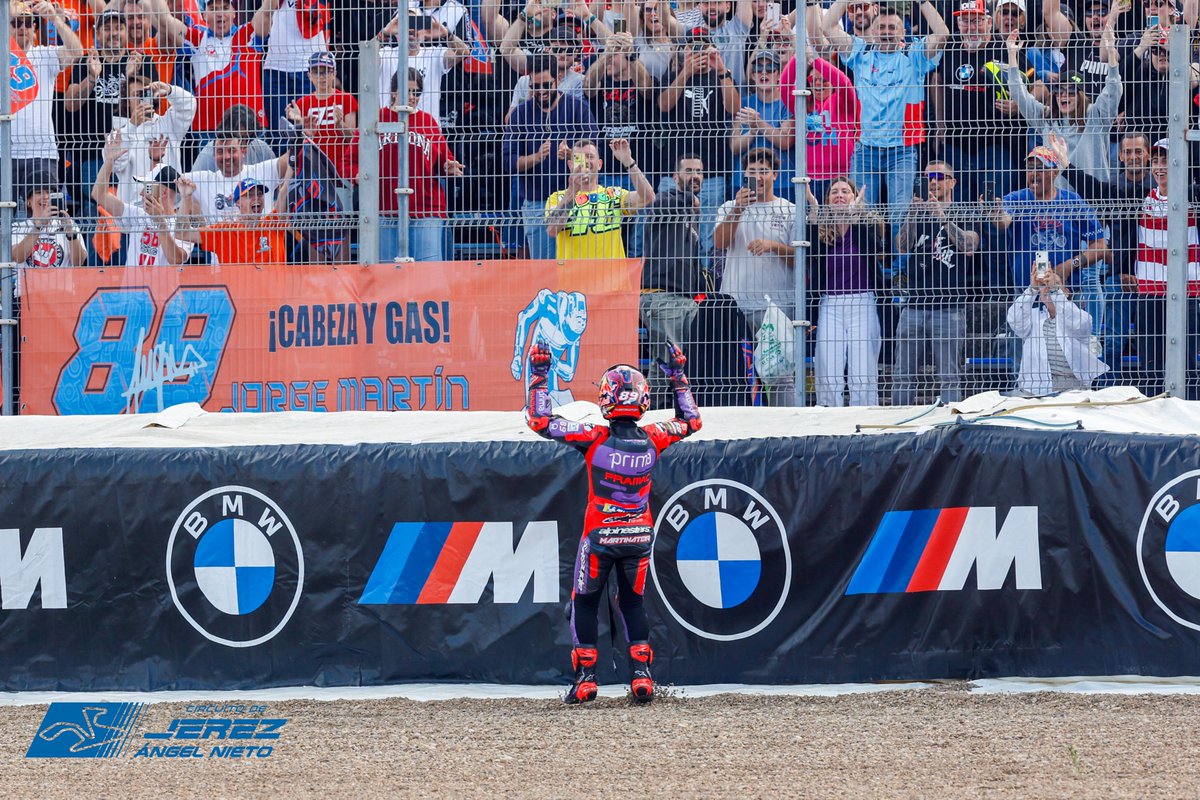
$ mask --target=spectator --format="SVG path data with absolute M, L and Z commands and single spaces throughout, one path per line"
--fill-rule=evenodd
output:
M 124 203 L 134 203 L 140 198 L 143 186 L 134 177 L 151 174 L 160 164 L 169 164 L 177 170 L 181 169 L 181 144 L 196 112 L 196 99 L 184 89 L 161 82 L 149 82 L 144 74 L 134 74 L 127 79 L 122 107 L 123 116 L 114 118 L 114 130 L 120 131 L 126 152 L 114 165 L 114 172 L 118 182 L 118 195 Z M 165 114 L 155 114 L 155 108 L 164 98 L 171 103 Z
M 559 74 L 563 76 L 559 85 L 559 91 L 578 97 L 583 97 L 584 71 L 580 60 L 582 52 L 579 38 L 573 29 L 566 25 L 558 25 L 551 31 L 546 52 L 557 60 Z M 512 94 L 510 110 L 529 98 L 530 75 L 522 75 L 517 81 Z
M 867 2 L 863 0 L 851 0 L 847 8 L 845 17 L 850 21 L 847 29 L 843 20 L 839 20 L 839 24 L 855 37 L 867 39 L 872 24 L 881 11 L 878 2 Z
M 277 158 L 277 154 L 260 135 L 259 116 L 251 107 L 243 104 L 236 104 L 227 108 L 217 129 L 234 133 L 245 145 L 244 163 L 251 165 Z M 212 171 L 218 169 L 214 157 L 215 141 L 209 141 L 200 151 L 190 169 L 197 172 Z
M 93 200 L 118 222 L 122 230 L 130 236 L 126 265 L 133 267 L 169 265 L 181 265 L 189 259 L 193 244 L 177 237 L 178 226 L 176 218 L 178 195 L 176 184 L 180 176 L 176 169 L 165 164 L 143 179 L 145 186 L 141 204 L 127 204 L 109 190 L 112 169 L 117 159 L 125 153 L 119 133 L 113 133 L 103 149 L 103 160 L 92 189 Z
M 1066 72 L 1053 86 L 1053 98 L 1046 106 L 1035 100 L 1026 88 L 1018 64 L 1020 44 L 1014 34 L 1007 41 L 1009 60 L 1008 78 L 1010 91 L 1020 111 L 1035 133 L 1043 137 L 1053 134 L 1066 139 L 1072 162 L 1096 179 L 1107 182 L 1110 178 L 1109 136 L 1120 105 L 1122 87 L 1115 46 L 1116 15 L 1111 15 L 1101 36 L 1101 44 L 1106 50 L 1109 69 L 1104 89 L 1093 103 L 1083 89 L 1086 80 L 1078 72 Z
M 1012 233 L 1009 286 L 1016 287 L 1022 286 L 1038 251 L 1047 251 L 1051 265 L 1062 279 L 1069 279 L 1074 273 L 1103 259 L 1109 254 L 1103 230 L 1093 209 L 1075 192 L 1060 188 L 1056 184 L 1062 164 L 1050 148 L 1038 145 L 1026 157 L 1026 187 L 987 204 L 987 216 L 996 228 Z
M 634 187 L 633 192 L 617 186 L 600 186 L 599 177 L 604 163 L 594 142 L 586 140 L 576 141 L 571 150 L 571 175 L 567 188 L 551 195 L 546 204 L 546 223 L 548 235 L 557 240 L 556 257 L 561 260 L 578 259 L 624 259 L 625 253 L 621 236 L 621 218 L 654 201 L 655 191 L 633 158 L 629 142 L 623 138 L 608 142 L 613 156 L 626 170 Z
M 1064 391 L 1089 389 L 1093 381 L 1109 368 L 1091 353 L 1089 341 L 1093 323 L 1089 314 L 1070 300 L 1056 271 L 1051 270 L 1040 276 L 1035 268 L 1031 269 L 1029 287 L 1012 303 L 1007 312 L 1008 323 L 1022 340 L 1022 356 L 1017 382 L 1018 391 L 1026 396 L 1043 396 Z
M 683 31 L 682 27 L 675 17 L 670 4 L 664 0 L 648 0 L 638 4 L 624 0 L 622 7 L 629 33 L 633 36 L 637 52 L 637 59 L 655 81 L 662 81 L 670 68 Z
M 172 16 L 164 0 L 121 0 L 113 5 L 121 11 L 126 21 L 127 38 L 131 52 L 141 52 L 152 64 L 158 81 L 169 84 L 173 81 L 177 50 L 184 42 L 186 27 L 182 21 Z
M 326 31 L 330 18 L 328 3 L 323 0 L 262 0 L 259 13 L 270 16 L 253 25 L 260 36 L 266 38 L 265 54 L 261 61 L 262 83 L 267 130 L 279 132 L 285 129 L 284 120 L 287 106 L 302 96 L 314 90 L 308 75 L 309 64 L 313 54 L 329 50 Z
M 727 0 L 702 0 L 697 5 L 703 19 L 700 24 L 709 30 L 709 38 L 720 53 L 721 61 L 730 73 L 734 85 L 738 90 L 747 85 L 746 70 L 747 43 L 749 39 L 754 18 L 752 0 L 736 0 L 734 15 L 730 15 L 731 3 Z M 693 23 L 685 25 L 685 30 L 698 27 Z
M 442 88 L 445 76 L 469 54 L 469 48 L 458 36 L 451 34 L 437 19 L 412 12 L 409 18 L 408 42 L 409 50 L 408 59 L 409 67 L 416 70 L 422 77 L 421 109 L 435 118 L 440 125 L 443 120 Z M 392 77 L 396 76 L 399 62 L 397 48 L 388 48 L 381 56 L 381 99 L 383 108 L 390 102 L 390 87 Z M 394 21 L 384 30 L 393 34 L 398 30 L 398 24 Z
M 529 74 L 529 56 L 550 52 L 551 34 L 557 26 L 558 8 L 551 0 L 530 0 L 518 17 L 509 27 L 500 46 L 500 53 L 513 71 L 520 75 Z M 565 12 L 574 22 L 585 37 L 590 32 L 597 45 L 606 46 L 610 32 L 604 22 L 590 10 L 586 0 L 571 0 L 569 8 Z
M 1006 66 L 1002 44 L 993 37 L 992 20 L 985 0 L 963 0 L 954 14 L 959 36 L 953 38 L 945 50 L 930 97 L 936 119 L 934 140 L 941 145 L 944 158 L 957 166 L 956 174 L 962 197 L 972 201 L 983 192 L 983 182 L 990 182 L 996 187 L 993 193 L 1002 196 L 1015 188 L 1017 160 L 1024 154 L 1026 126 L 1015 119 L 1019 112 L 1009 93 L 1005 72 Z
M 192 128 L 203 142 L 210 140 L 225 112 L 235 104 L 245 104 L 255 111 L 260 125 L 268 124 L 264 103 L 264 88 L 261 40 L 271 27 L 272 8 L 280 0 L 263 0 L 248 26 L 236 24 L 238 14 L 234 0 L 208 0 L 203 13 L 203 24 L 187 26 L 186 38 L 189 47 L 190 79 L 198 104 L 198 112 Z
M 422 81 L 420 73 L 410 67 L 407 89 L 409 105 L 419 109 L 409 117 L 407 142 L 409 163 L 409 184 L 413 191 L 408 207 L 409 233 L 406 252 L 401 248 L 398 204 L 400 145 L 398 134 L 380 134 L 380 258 L 384 263 L 392 262 L 405 253 L 416 261 L 445 261 L 444 243 L 447 212 L 446 196 L 439 177 L 457 177 L 463 175 L 463 165 L 456 161 L 434 117 L 419 108 Z M 380 110 L 380 123 L 400 123 L 398 81 L 392 76 L 393 100 L 389 106 Z
M 232 198 L 237 211 L 233 216 L 218 223 L 197 228 L 186 227 L 178 232 L 178 238 L 199 245 L 216 256 L 219 264 L 236 265 L 281 266 L 287 262 L 288 247 L 286 233 L 287 185 L 291 175 L 288 171 L 276 192 L 275 206 L 267 213 L 267 188 L 252 178 L 243 179 L 234 190 Z M 198 221 L 203 217 L 195 198 L 196 184 L 182 176 L 177 183 L 182 200 L 181 213 L 185 219 Z
M 77 267 L 87 265 L 87 249 L 80 231 L 63 203 L 63 196 L 58 190 L 58 175 L 49 171 L 29 173 L 26 189 L 26 218 L 13 223 L 12 232 L 12 261 L 23 268 L 18 271 L 14 294 L 19 298 L 21 294 L 21 272 L 26 268 Z
M 1144 200 L 1137 233 L 1138 250 L 1134 267 L 1137 293 L 1135 304 L 1138 335 L 1137 350 L 1143 372 L 1142 392 L 1151 397 L 1163 391 L 1166 326 L 1166 304 L 1168 265 L 1168 235 L 1169 141 L 1160 139 L 1151 149 L 1151 174 L 1155 185 Z M 1188 399 L 1194 399 L 1194 374 L 1196 370 L 1196 355 L 1200 347 L 1200 256 L 1200 235 L 1192 206 L 1189 202 L 1187 238 L 1187 347 Z M 1195 196 L 1186 186 L 1178 192 Z
M 669 342 L 677 344 L 689 340 L 689 333 L 698 311 L 696 296 L 705 291 L 706 283 L 701 260 L 699 213 L 700 206 L 699 195 L 704 176 L 702 159 L 685 153 L 677 161 L 674 174 L 675 186 L 658 192 L 653 203 L 645 209 L 645 243 L 640 304 L 640 316 L 652 349 Z
M 242 181 L 250 177 L 263 185 L 273 194 L 288 169 L 289 155 L 285 154 L 272 160 L 250 165 L 245 163 L 246 143 L 238 130 L 218 131 L 214 143 L 213 154 L 217 169 L 212 171 L 192 170 L 184 176 L 196 184 L 195 198 L 207 221 L 211 223 L 232 217 L 237 211 L 232 199 L 233 192 Z M 271 198 L 267 204 L 274 204 Z
M 670 132 L 670 141 L 665 156 L 672 159 L 685 152 L 698 154 L 705 165 L 705 178 L 700 192 L 702 247 L 707 259 L 713 251 L 713 216 L 725 201 L 727 183 L 731 166 L 727 141 L 733 118 L 740 108 L 740 98 L 729 70 L 706 28 L 695 28 L 688 33 L 685 46 L 677 55 L 674 67 L 660 87 L 657 103 L 665 130 Z M 663 182 L 669 189 L 670 177 L 663 177 Z M 710 8 L 721 3 L 700 3 Z
M 60 159 L 55 124 L 55 82 L 61 71 L 70 69 L 83 55 L 82 45 L 65 18 L 61 8 L 44 0 L 33 6 L 21 2 L 10 4 L 12 42 L 24 53 L 24 59 L 36 80 L 36 94 L 23 106 L 18 108 L 14 97 L 13 107 L 17 109 L 12 119 L 11 137 L 12 179 L 17 192 L 24 192 L 27 198 L 34 188 L 43 189 L 59 185 Z M 39 18 L 52 22 L 61 33 L 59 46 L 38 45 Z M 48 174 L 54 178 L 50 183 L 34 183 L 33 176 L 44 182 Z
M 966 332 L 965 307 L 980 237 L 969 219 L 978 216 L 974 207 L 966 207 L 954 201 L 955 175 L 952 166 L 943 160 L 931 160 L 924 172 L 928 185 L 928 198 L 915 197 L 897 238 L 897 248 L 908 255 L 905 286 L 907 301 L 901 309 L 895 335 L 896 340 L 892 405 L 913 405 L 919 358 L 927 347 L 932 349 L 940 399 L 944 404 L 962 400 L 961 377 Z
M 326 51 L 313 54 L 310 60 L 309 79 L 314 87 L 314 91 L 289 104 L 286 112 L 289 122 L 302 126 L 305 136 L 313 141 L 328 158 L 344 181 L 354 182 L 358 174 L 358 133 L 357 126 L 358 104 L 354 97 L 336 88 L 336 63 L 332 53 Z M 349 209 L 351 205 L 343 203 L 343 207 Z
M 878 406 L 878 365 L 882 339 L 875 290 L 883 285 L 882 267 L 888 248 L 882 221 L 865 208 L 865 190 L 858 189 L 851 179 L 843 176 L 832 180 L 824 206 L 812 194 L 808 198 L 818 232 L 808 259 L 810 296 L 819 299 L 817 311 L 809 314 L 816 326 L 814 369 L 818 406 L 840 407 L 845 405 L 847 387 L 851 406 Z
M 107 10 L 97 18 L 93 49 L 84 63 L 75 64 L 70 84 L 65 95 L 65 108 L 67 112 L 67 135 L 73 146 L 71 171 L 73 199 L 88 211 L 85 200 L 100 167 L 105 138 L 113 129 L 113 122 L 124 94 L 124 85 L 130 75 L 139 74 L 152 81 L 154 77 L 152 69 L 140 54 L 129 54 L 126 43 L 126 31 L 123 18 L 118 11 Z
M 791 178 L 795 173 L 793 153 L 795 122 L 780 98 L 780 59 L 774 51 L 760 50 L 754 54 L 751 64 L 754 87 L 753 92 L 742 95 L 742 108 L 738 111 L 730 140 L 730 150 L 737 156 L 751 149 L 767 148 L 774 153 L 779 164 L 774 191 L 775 195 L 790 201 L 794 194 Z M 734 178 L 735 190 L 741 187 L 741 175 Z
M 832 178 L 850 173 L 853 152 L 861 132 L 860 121 L 860 105 L 852 81 L 830 62 L 816 56 L 811 48 L 807 55 L 809 60 L 808 79 L 810 94 L 806 99 L 807 174 L 811 181 L 809 188 L 816 197 L 825 196 Z M 789 111 L 794 113 L 794 91 L 796 63 L 794 57 L 785 68 L 781 79 L 782 91 L 781 98 Z
M 1083 76 L 1083 90 L 1090 97 L 1096 97 L 1102 92 L 1109 72 L 1108 48 L 1102 41 L 1103 30 L 1111 20 L 1115 35 L 1120 16 L 1128 9 L 1122 0 L 1084 0 L 1080 7 L 1082 11 L 1082 26 L 1077 26 L 1062 0 L 1043 0 L 1042 9 L 1046 32 L 1051 42 L 1062 51 L 1064 58 L 1062 73 L 1076 72 Z M 1125 83 L 1133 75 L 1128 69 L 1136 59 L 1132 57 L 1133 45 L 1127 45 L 1124 53 L 1118 53 L 1118 61 L 1123 66 L 1122 78 Z
M 1140 54 L 1141 44 L 1135 49 L 1131 71 L 1133 75 L 1125 105 L 1125 125 L 1131 129 L 1143 131 L 1154 141 L 1167 135 L 1167 123 L 1169 111 L 1169 91 L 1171 82 L 1168 76 L 1169 66 L 1168 43 L 1165 36 L 1159 36 Z M 1156 27 L 1148 30 L 1152 33 L 1158 31 Z
M 658 150 L 655 140 L 657 116 L 653 104 L 653 78 L 635 55 L 633 39 L 627 32 L 612 35 L 609 45 L 588 70 L 583 84 L 603 140 L 627 139 L 630 143 L 634 158 L 646 174 L 655 175 L 658 171 Z M 610 156 L 605 161 L 606 182 L 619 184 L 626 189 L 633 189 L 632 184 L 618 162 Z
M 1111 184 L 1099 181 L 1070 164 L 1066 143 L 1057 137 L 1052 137 L 1051 146 L 1064 168 L 1063 176 L 1099 214 L 1099 219 L 1109 232 L 1111 273 L 1105 286 L 1104 343 L 1105 361 L 1112 366 L 1109 376 L 1123 369 L 1122 357 L 1131 317 L 1131 302 L 1137 286 L 1133 266 L 1139 249 L 1138 223 L 1144 200 L 1154 185 L 1150 172 L 1150 142 L 1144 133 L 1125 133 L 1120 142 L 1119 159 L 1123 167 Z
M 924 77 L 937 66 L 949 34 L 948 28 L 930 0 L 921 0 L 920 11 L 932 33 L 906 44 L 903 19 L 894 10 L 886 9 L 874 20 L 868 39 L 852 36 L 841 29 L 839 22 L 850 0 L 837 0 L 824 19 L 824 32 L 847 68 L 852 71 L 862 107 L 863 134 L 854 153 L 852 175 L 856 184 L 865 187 L 866 201 L 873 204 L 881 201 L 881 180 L 885 175 L 890 217 L 895 230 L 906 213 L 916 172 L 917 147 L 925 141 L 924 112 Z
M 774 187 L 779 165 L 778 159 L 770 149 L 760 148 L 747 152 L 742 159 L 746 185 L 737 192 L 734 200 L 725 202 L 719 210 L 714 235 L 716 247 L 728 251 L 720 291 L 733 297 L 754 331 L 758 330 L 768 305 L 767 294 L 789 319 L 795 319 L 795 301 L 794 250 L 791 245 L 795 224 L 795 206 L 790 201 L 775 196 Z M 782 405 L 791 405 L 794 388 L 789 380 L 774 386 Z
M 554 259 L 554 242 L 546 233 L 545 204 L 551 194 L 566 186 L 571 148 L 567 143 L 585 139 L 596 140 L 598 132 L 594 118 L 586 102 L 560 93 L 557 65 L 551 57 L 543 55 L 533 58 L 530 63 L 532 97 L 513 111 L 506 126 L 502 151 L 506 170 L 517 178 L 518 195 L 529 257 L 535 259 Z
M 357 0 L 352 3 L 336 3 L 331 6 L 330 49 L 339 65 L 339 81 L 343 90 L 354 96 L 358 97 L 359 43 L 384 36 L 383 31 L 396 16 L 398 7 L 396 0 Z M 390 85 L 390 75 L 381 86 L 381 91 Z M 386 107 L 387 103 L 382 103 L 380 107 Z

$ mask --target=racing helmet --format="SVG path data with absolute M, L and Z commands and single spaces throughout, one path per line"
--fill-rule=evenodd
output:
M 605 419 L 625 418 L 637 420 L 649 409 L 650 403 L 649 385 L 643 374 L 628 364 L 619 364 L 611 367 L 603 373 L 599 386 L 599 407 Z

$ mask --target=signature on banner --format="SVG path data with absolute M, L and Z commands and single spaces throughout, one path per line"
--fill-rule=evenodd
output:
M 189 343 L 185 345 L 182 362 L 176 359 L 174 345 L 160 341 L 144 355 L 138 355 L 142 352 L 146 332 L 144 328 L 139 331 L 130 381 L 122 395 L 126 400 L 130 411 L 137 414 L 142 399 L 147 392 L 155 391 L 159 410 L 165 408 L 162 393 L 166 384 L 187 379 L 202 372 L 209 364 Z

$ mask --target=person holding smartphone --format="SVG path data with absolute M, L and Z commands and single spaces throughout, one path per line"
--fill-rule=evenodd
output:
M 194 96 L 184 88 L 157 81 L 152 82 L 144 74 L 134 74 L 127 80 L 120 109 L 120 116 L 114 117 L 113 131 L 120 131 L 128 152 L 113 166 L 118 185 L 118 194 L 125 203 L 136 203 L 143 187 L 134 178 L 153 172 L 160 164 L 169 164 L 177 170 L 181 170 L 181 145 L 197 112 L 197 102 Z M 164 97 L 170 104 L 165 114 L 158 114 L 156 111 Z
M 1065 391 L 1089 389 L 1095 379 L 1108 370 L 1107 366 L 1090 351 L 1092 317 L 1071 300 L 1057 272 L 1049 268 L 1040 274 L 1035 264 L 1030 271 L 1029 287 L 1009 306 L 1006 316 L 1009 324 L 1022 341 L 1022 355 L 1017 382 L 1018 393 L 1028 396 L 1044 396 Z
M 87 250 L 82 234 L 66 208 L 63 195 L 58 189 L 58 177 L 49 171 L 30 174 L 25 200 L 27 217 L 14 223 L 12 230 L 12 259 L 19 267 L 14 295 L 19 298 L 21 294 L 21 270 L 28 268 L 78 267 L 87 265 Z

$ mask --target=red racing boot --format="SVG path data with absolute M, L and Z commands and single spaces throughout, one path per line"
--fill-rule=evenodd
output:
M 596 666 L 598 658 L 598 650 L 594 647 L 581 646 L 573 648 L 571 655 L 575 676 L 574 680 L 564 699 L 565 703 L 569 705 L 579 704 L 592 701 L 597 697 L 598 686 L 596 680 Z
M 635 701 L 639 703 L 648 703 L 652 701 L 654 696 L 654 683 L 651 675 L 650 666 L 653 661 L 653 652 L 649 642 L 636 642 L 630 644 L 629 649 L 632 669 L 631 690 Z

